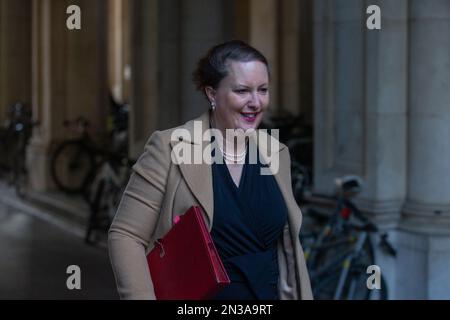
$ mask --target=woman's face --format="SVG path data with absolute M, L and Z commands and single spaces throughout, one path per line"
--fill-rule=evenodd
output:
M 237 62 L 233 61 L 228 64 L 229 73 L 220 83 L 217 90 L 207 89 L 208 96 L 211 102 L 215 102 L 216 107 L 213 116 L 217 127 L 222 130 L 229 129 L 241 129 L 245 130 L 257 128 L 261 122 L 264 113 L 267 109 L 269 104 L 269 80 L 268 71 L 265 64 L 259 61 L 241 62 Z

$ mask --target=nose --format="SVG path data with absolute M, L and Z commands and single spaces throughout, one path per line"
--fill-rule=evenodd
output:
M 261 104 L 261 102 L 258 96 L 257 92 L 252 92 L 251 97 L 250 95 L 250 100 L 247 106 L 253 110 L 258 110 L 260 108 Z

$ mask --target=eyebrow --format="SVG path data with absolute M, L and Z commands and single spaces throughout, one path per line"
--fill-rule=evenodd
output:
M 249 86 L 242 84 L 237 84 L 236 87 L 239 87 L 250 88 Z M 268 86 L 268 83 L 265 83 L 260 85 L 257 87 Z

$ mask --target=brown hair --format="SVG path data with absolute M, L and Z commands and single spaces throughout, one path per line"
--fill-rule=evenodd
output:
M 216 90 L 221 80 L 228 75 L 228 62 L 233 61 L 242 62 L 259 61 L 265 64 L 269 73 L 269 66 L 267 60 L 261 52 L 244 42 L 239 40 L 233 40 L 215 46 L 210 49 L 205 56 L 198 61 L 196 70 L 193 73 L 193 80 L 197 90 L 204 92 L 205 87 L 210 86 Z

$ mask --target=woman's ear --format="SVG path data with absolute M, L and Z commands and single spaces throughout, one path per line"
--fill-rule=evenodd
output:
M 215 105 L 216 101 L 216 91 L 210 86 L 208 86 L 204 88 L 205 92 L 205 93 L 208 98 L 208 99 L 211 104 L 214 103 Z

